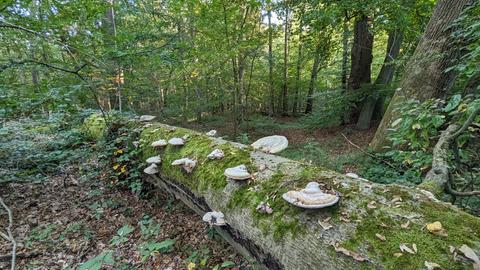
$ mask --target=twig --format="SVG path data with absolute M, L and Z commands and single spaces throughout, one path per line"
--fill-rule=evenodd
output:
M 394 169 L 398 169 L 394 165 L 376 156 L 366 151 L 359 146 L 354 143 L 347 138 L 343 133 L 340 133 L 348 143 L 349 143 L 353 146 L 360 150 L 363 153 L 371 157 L 380 161 L 393 168 Z
M 42 253 L 38 252 L 31 252 L 27 253 L 20 253 L 16 254 L 16 259 L 25 259 L 39 256 Z M 7 261 L 11 259 L 12 257 L 11 253 L 6 255 L 0 255 L 0 262 L 5 261 Z
M 11 229 L 13 225 L 13 217 L 12 213 L 10 209 L 4 202 L 2 198 L 0 196 L 0 203 L 7 212 L 8 216 L 9 223 L 7 229 L 7 235 L 6 235 L 2 233 L 3 237 L 7 236 L 7 240 L 11 242 L 12 244 L 11 263 L 11 270 L 15 270 L 16 252 L 16 248 L 17 244 L 15 240 L 11 231 Z

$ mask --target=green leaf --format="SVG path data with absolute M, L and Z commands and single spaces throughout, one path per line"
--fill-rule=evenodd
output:
M 449 112 L 455 109 L 460 103 L 461 99 L 461 95 L 459 94 L 453 96 L 452 97 L 449 102 L 449 103 L 441 110 L 445 112 Z
M 100 270 L 103 264 L 107 264 L 111 265 L 114 264 L 113 253 L 113 251 L 109 250 L 105 251 L 104 251 L 99 255 L 87 261 L 81 265 L 78 269 L 79 270 Z
M 235 263 L 231 261 L 226 261 L 221 264 L 221 268 L 232 267 L 230 266 L 235 266 Z

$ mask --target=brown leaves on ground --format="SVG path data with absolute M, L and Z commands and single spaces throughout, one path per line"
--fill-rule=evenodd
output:
M 89 182 L 76 182 L 68 181 L 67 186 L 63 187 L 63 177 L 57 176 L 42 184 L 10 184 L 0 189 L 0 194 L 13 211 L 14 221 L 14 235 L 19 245 L 17 251 L 17 269 L 62 269 L 67 266 L 75 268 L 82 263 L 108 249 L 114 251 L 116 266 L 127 266 L 131 269 L 186 269 L 188 262 L 187 258 L 196 252 L 200 260 L 208 257 L 207 268 L 226 261 L 233 261 L 236 265 L 232 269 L 239 269 L 246 263 L 233 249 L 220 240 L 213 240 L 207 236 L 207 225 L 202 222 L 201 218 L 177 201 L 172 202 L 163 194 L 159 192 L 147 199 L 139 199 L 130 192 L 105 187 L 99 179 Z M 159 232 L 147 241 L 161 242 L 166 239 L 176 240 L 173 251 L 168 253 L 155 253 L 145 263 L 141 263 L 141 256 L 139 252 L 139 246 L 148 240 L 141 233 L 139 222 L 147 215 L 160 226 Z M 110 241 L 116 234 L 118 229 L 127 224 L 135 228 L 126 241 L 118 245 L 110 246 Z M 0 255 L 9 255 L 11 250 L 10 245 L 0 239 Z M 0 269 L 9 268 L 9 262 L 0 262 Z M 0 221 L 0 227 L 5 227 L 7 221 L 2 217 Z M 30 258 L 22 259 L 27 254 Z

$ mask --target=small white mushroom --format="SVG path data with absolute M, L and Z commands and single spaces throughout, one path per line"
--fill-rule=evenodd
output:
M 258 140 L 251 144 L 251 146 L 255 149 L 257 149 L 263 151 L 267 153 L 275 154 L 280 152 L 288 147 L 288 141 L 286 137 L 284 136 L 274 135 L 272 136 L 264 137 Z
M 188 158 L 182 158 L 180 159 L 174 160 L 171 164 L 171 165 L 176 166 L 182 166 L 182 167 L 187 173 L 191 173 L 195 167 L 196 165 L 196 161 Z
M 358 179 L 359 177 L 357 174 L 353 173 L 346 173 L 346 176 L 353 178 Z
M 146 122 L 151 121 L 156 118 L 156 116 L 148 115 L 142 115 L 139 120 L 143 122 Z
M 175 137 L 173 138 L 172 138 L 167 142 L 171 145 L 177 146 L 181 146 L 185 144 L 184 139 Z
M 215 137 L 217 135 L 217 131 L 215 130 L 211 130 L 207 132 L 206 131 L 206 135 L 210 137 Z
M 221 212 L 211 211 L 213 212 L 209 212 L 205 213 L 202 219 L 203 221 L 208 222 L 210 226 L 222 226 L 226 225 L 224 214 Z
M 268 202 L 266 203 L 262 201 L 256 208 L 256 210 L 260 213 L 264 213 L 269 214 L 273 213 L 273 209 L 270 206 Z
M 163 147 L 167 145 L 168 144 L 166 140 L 158 140 L 151 143 L 152 148 L 153 147 Z
M 151 165 L 144 169 L 144 173 L 151 175 L 158 173 L 158 168 L 156 164 L 154 163 L 151 164 Z
M 326 191 L 324 192 L 320 187 L 319 183 L 315 182 L 309 182 L 305 188 L 299 191 L 289 191 L 282 195 L 282 198 L 288 202 L 298 207 L 310 209 L 324 208 L 325 207 L 331 206 L 337 203 L 339 199 L 337 192 L 332 190 Z
M 247 180 L 252 178 L 252 176 L 248 171 L 246 166 L 242 164 L 243 165 L 235 166 L 237 167 L 228 168 L 225 170 L 224 175 L 229 178 L 235 180 Z
M 215 149 L 206 157 L 211 160 L 217 159 L 221 159 L 225 156 L 224 152 L 220 149 Z
M 161 163 L 161 157 L 159 156 L 154 156 L 147 158 L 146 161 L 148 164 L 157 164 Z

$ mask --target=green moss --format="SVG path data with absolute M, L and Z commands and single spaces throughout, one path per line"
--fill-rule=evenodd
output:
M 408 220 L 404 219 L 393 220 L 387 213 L 389 209 L 384 209 L 372 212 L 358 224 L 356 230 L 349 240 L 345 241 L 340 245 L 352 251 L 365 250 L 371 258 L 376 258 L 383 263 L 386 269 L 422 269 L 425 261 L 439 263 L 444 269 L 465 269 L 465 265 L 455 261 L 449 250 L 449 246 L 460 247 L 463 243 L 475 248 L 480 238 L 480 227 L 478 219 L 460 211 L 456 211 L 436 203 L 428 201 L 402 205 L 403 211 L 422 214 L 423 220 L 412 221 L 407 229 L 400 226 Z M 425 228 L 425 224 L 440 220 L 448 235 L 447 237 L 431 234 Z M 399 245 L 406 242 L 410 248 L 414 242 L 418 249 L 418 254 L 410 254 L 406 253 L 399 257 L 393 255 L 400 252 Z M 376 237 L 377 233 L 386 237 L 386 241 L 382 241 Z M 386 224 L 388 227 L 380 226 Z
M 142 150 L 143 152 L 142 158 L 145 159 L 151 156 L 158 155 L 162 156 L 162 160 L 161 170 L 163 175 L 175 179 L 193 190 L 220 189 L 226 186 L 227 180 L 224 174 L 225 169 L 243 164 L 251 168 L 251 162 L 249 152 L 232 146 L 228 143 L 219 145 L 216 145 L 209 137 L 180 128 L 172 130 L 154 125 L 144 130 L 141 135 Z M 164 148 L 156 149 L 150 146 L 153 141 L 161 139 L 169 140 L 174 137 L 182 137 L 188 135 L 187 143 L 180 147 L 169 145 Z M 179 159 L 184 157 L 188 157 L 197 161 L 197 166 L 191 174 L 186 173 L 179 167 L 170 165 L 174 160 Z M 210 160 L 205 157 L 215 148 L 223 149 L 225 155 L 224 159 L 219 160 Z
M 83 123 L 82 130 L 90 139 L 98 141 L 104 137 L 106 133 L 106 124 L 105 120 L 101 114 L 93 114 L 86 118 Z

